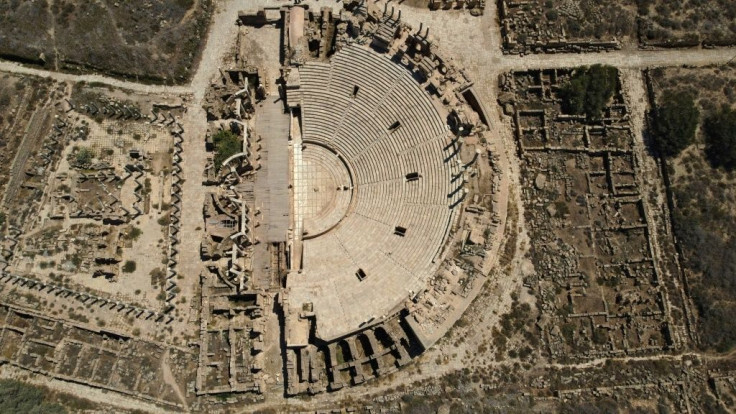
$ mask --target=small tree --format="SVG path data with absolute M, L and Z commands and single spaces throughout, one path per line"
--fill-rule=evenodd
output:
M 127 235 L 127 237 L 131 240 L 136 240 L 142 235 L 142 231 L 139 227 L 132 226 L 129 231 Z
M 87 147 L 81 147 L 77 152 L 75 160 L 78 165 L 86 165 L 90 164 L 95 155 L 93 150 Z
M 132 273 L 135 271 L 137 266 L 135 261 L 129 260 L 124 263 L 122 270 L 125 273 Z
M 700 113 L 694 102 L 693 98 L 690 94 L 680 91 L 681 92 L 666 91 L 661 100 L 661 105 L 657 106 L 655 113 L 654 126 L 654 139 L 657 147 L 663 156 L 674 157 L 692 143 L 699 120 Z
M 736 166 L 736 112 L 729 107 L 724 105 L 719 112 L 707 118 L 704 123 L 704 127 L 706 142 L 706 154 L 712 166 L 717 167 L 723 167 L 729 170 L 733 170 Z

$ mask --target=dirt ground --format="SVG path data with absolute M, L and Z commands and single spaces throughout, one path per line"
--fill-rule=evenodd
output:
M 519 45 L 506 44 L 505 49 L 514 52 L 524 50 L 524 46 L 556 41 L 563 39 L 568 42 L 591 41 L 617 41 L 630 48 L 636 41 L 636 12 L 635 1 L 602 2 L 586 1 L 560 1 L 536 0 L 522 3 L 506 2 L 508 6 L 507 13 L 510 17 L 503 20 L 510 23 L 514 41 Z
M 736 11 L 728 0 L 702 2 L 691 0 L 668 1 L 660 0 L 631 0 L 615 2 L 596 2 L 584 0 L 552 1 L 544 0 L 520 3 L 508 2 L 507 17 L 504 22 L 509 24 L 514 42 L 505 44 L 505 49 L 511 52 L 530 51 L 535 45 L 562 40 L 567 42 L 588 41 L 618 41 L 623 49 L 661 47 L 729 46 L 736 43 L 736 28 L 733 23 Z
M 736 44 L 736 27 L 733 22 L 736 17 L 736 12 L 731 1 L 725 0 L 719 0 L 704 2 L 700 2 L 692 0 L 680 0 L 675 2 L 659 0 L 644 0 L 639 2 L 639 39 L 642 46 L 650 45 L 671 47 L 676 46 L 716 45 L 723 46 Z

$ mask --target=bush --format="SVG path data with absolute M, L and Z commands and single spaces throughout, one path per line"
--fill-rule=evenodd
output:
M 603 345 L 607 343 L 608 341 L 608 334 L 606 329 L 604 328 L 595 328 L 593 332 L 593 336 L 592 338 L 594 343 L 599 345 Z
M 662 155 L 672 157 L 677 155 L 693 142 L 694 136 L 699 120 L 700 113 L 694 102 L 693 97 L 689 93 L 666 91 L 661 100 L 661 105 L 657 106 L 655 113 L 654 126 L 654 137 L 655 143 Z
M 151 285 L 154 286 L 160 284 L 162 285 L 165 281 L 166 273 L 163 269 L 159 268 L 154 268 L 149 274 L 151 277 Z
M 604 109 L 613 95 L 617 88 L 617 75 L 618 73 L 616 68 L 597 64 L 590 67 L 582 67 L 576 70 L 568 83 L 562 86 L 558 94 L 562 99 L 562 107 L 565 112 L 580 115 L 584 114 L 591 119 L 599 119 Z
M 215 149 L 215 153 L 214 162 L 216 170 L 219 170 L 223 162 L 233 155 L 242 152 L 242 145 L 239 138 L 229 130 L 219 130 L 213 137 L 213 141 Z
M 78 165 L 86 165 L 90 164 L 95 155 L 94 151 L 87 147 L 81 147 L 77 152 L 75 160 Z
M 131 240 L 136 240 L 142 235 L 142 231 L 140 228 L 133 226 L 129 231 L 128 235 L 126 236 Z
M 736 165 L 736 112 L 725 105 L 720 111 L 706 119 L 704 123 L 704 127 L 706 142 L 706 154 L 711 164 L 715 167 L 723 167 L 729 170 L 733 170 Z
M 638 0 L 636 1 L 637 5 L 638 14 L 642 16 L 647 16 L 649 13 L 649 8 L 650 6 L 653 2 L 653 0 Z
M 124 263 L 122 270 L 125 273 L 132 273 L 135 271 L 137 266 L 135 261 L 129 260 Z

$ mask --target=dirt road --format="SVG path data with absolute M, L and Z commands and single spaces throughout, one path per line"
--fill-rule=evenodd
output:
M 190 86 L 176 86 L 150 85 L 122 80 L 106 76 L 94 74 L 87 74 L 79 75 L 67 73 L 50 71 L 21 65 L 17 63 L 8 61 L 0 60 L 0 72 L 6 72 L 24 75 L 29 75 L 53 79 L 58 81 L 98 83 L 119 88 L 131 90 L 137 92 L 152 94 L 182 94 L 191 92 Z
M 419 21 L 427 23 L 442 45 L 449 49 L 458 50 L 453 43 L 472 41 L 473 37 L 458 36 L 459 33 L 478 33 L 478 25 L 484 33 L 491 33 L 490 37 L 483 40 L 491 40 L 485 47 L 486 53 L 478 53 L 474 50 L 474 61 L 493 72 L 516 70 L 568 67 L 601 63 L 623 68 L 641 68 L 666 66 L 723 64 L 736 58 L 736 49 L 627 50 L 596 53 L 570 53 L 527 55 L 503 55 L 500 48 L 501 41 L 495 20 L 495 5 L 490 2 L 480 25 L 477 20 L 467 18 L 452 27 L 454 34 L 443 31 L 441 22 L 447 17 L 444 13 L 433 13 L 428 10 L 407 9 L 403 19 L 419 28 Z M 189 84 L 173 86 L 144 84 L 97 74 L 78 75 L 29 67 L 13 62 L 0 60 L 0 72 L 6 72 L 46 77 L 61 81 L 98 83 L 148 94 L 196 94 L 195 98 L 200 99 L 212 75 L 216 73 L 223 52 L 234 41 L 237 28 L 235 21 L 239 10 L 282 4 L 276 1 L 260 0 L 235 0 L 219 3 L 205 48 L 197 71 Z M 457 26 L 467 26 L 469 31 L 459 30 Z M 462 15 L 462 11 L 446 13 Z M 467 45 L 459 50 L 468 49 Z
M 714 64 L 725 64 L 736 55 L 736 49 L 687 49 L 683 50 L 633 50 L 579 54 L 529 55 L 525 56 L 511 55 L 503 56 L 495 70 L 517 70 L 547 68 L 561 68 L 597 64 L 605 64 L 627 69 L 643 69 L 651 67 L 678 66 L 683 65 L 702 66 Z

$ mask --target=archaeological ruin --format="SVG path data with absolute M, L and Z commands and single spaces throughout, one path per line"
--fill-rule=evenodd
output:
M 283 391 L 287 396 L 331 392 L 396 372 L 432 346 L 449 329 L 480 290 L 498 246 L 503 213 L 497 207 L 501 173 L 488 131 L 488 114 L 466 73 L 434 45 L 427 29 L 404 23 L 398 9 L 348 0 L 341 9 L 294 6 L 240 11 L 235 46 L 201 96 L 207 125 L 200 138 L 185 130 L 191 98 L 172 96 L 159 100 L 82 83 L 70 89 L 61 84 L 43 123 L 48 132 L 18 174 L 10 174 L 5 203 L 14 208 L 3 245 L 4 295 L 23 297 L 6 305 L 7 318 L 0 341 L 11 364 L 60 378 L 128 394 L 171 407 L 182 407 L 209 395 L 249 395 L 257 399 L 275 389 L 274 375 L 283 371 Z M 79 364 L 100 364 L 111 370 L 123 369 L 122 359 L 141 353 L 148 341 L 169 358 L 136 377 L 131 371 L 114 374 L 81 373 Z M 140 376 L 163 375 L 161 370 L 189 370 L 192 363 L 197 367 L 176 379 L 166 397 L 142 385 Z M 204 168 L 190 182 L 184 168 L 189 144 L 205 149 Z M 72 362 L 90 353 L 87 343 L 101 343 L 100 355 L 110 354 L 111 361 Z M 252 32 L 259 31 L 273 48 L 256 55 Z M 48 340 L 38 339 L 25 326 L 37 326 L 55 334 Z M 16 345 L 18 341 L 45 347 L 30 353 Z M 21 207 L 13 203 L 17 196 L 35 200 Z
M 671 10 L 659 0 L 643 2 L 432 0 L 312 0 L 192 1 L 98 2 L 88 5 L 66 1 L 0 5 L 0 22 L 38 15 L 39 28 L 0 29 L 0 272 L 0 378 L 41 387 L 51 402 L 70 394 L 88 400 L 99 412 L 369 412 L 729 412 L 736 400 L 736 336 L 729 327 L 736 304 L 731 298 L 733 240 L 729 233 L 736 172 L 707 164 L 714 149 L 707 133 L 729 131 L 714 114 L 728 121 L 736 98 L 736 62 L 716 45 L 728 44 L 727 15 L 714 18 L 713 32 L 695 40 L 686 22 L 724 6 L 666 20 Z M 675 158 L 659 152 L 655 143 L 662 128 L 661 102 L 673 91 L 692 98 L 689 146 Z M 43 38 L 63 39 L 85 28 L 98 33 L 103 15 L 112 30 L 88 51 L 41 44 L 8 52 L 24 34 L 44 30 Z M 666 35 L 642 30 L 669 26 L 692 49 L 671 49 Z M 93 410 L 80 402 L 69 412 Z M 93 63 L 105 47 L 110 54 Z
M 238 149 L 223 160 L 210 159 L 203 181 L 214 190 L 207 193 L 204 210 L 205 232 L 201 255 L 209 269 L 203 277 L 203 310 L 229 311 L 225 324 L 230 327 L 227 346 L 236 345 L 233 323 L 242 328 L 242 317 L 254 325 L 243 331 L 255 362 L 241 363 L 253 373 L 246 387 L 237 388 L 232 381 L 241 382 L 233 369 L 217 378 L 230 379 L 228 391 L 261 391 L 263 334 L 265 304 L 276 301 L 282 312 L 287 395 L 332 391 L 396 371 L 438 340 L 472 298 L 468 291 L 457 301 L 446 294 L 478 274 L 489 246 L 483 237 L 473 239 L 479 259 L 469 266 L 459 266 L 448 253 L 461 237 L 489 229 L 494 219 L 492 193 L 476 195 L 477 182 L 492 175 L 492 154 L 477 144 L 487 129 L 484 111 L 475 98 L 471 80 L 458 68 L 436 53 L 426 33 L 401 22 L 399 11 L 348 1 L 339 15 L 328 7 L 317 11 L 302 7 L 282 9 L 280 85 L 264 85 L 264 73 L 249 62 L 243 50 L 248 39 L 238 39 L 241 48 L 208 93 L 209 140 L 216 154 L 226 137 L 237 136 Z M 268 23 L 274 9 L 239 15 L 244 28 Z M 459 221 L 465 200 L 478 199 L 477 221 L 462 227 Z M 214 344 L 213 331 L 202 317 L 202 344 Z M 217 369 L 208 356 L 200 360 L 200 378 Z M 435 278 L 444 282 L 438 292 L 429 284 Z M 454 269 L 448 278 L 444 269 Z

